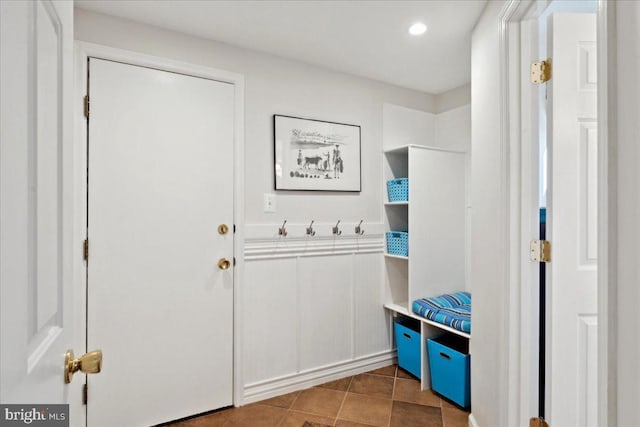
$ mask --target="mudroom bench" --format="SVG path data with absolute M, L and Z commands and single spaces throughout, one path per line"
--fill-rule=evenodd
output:
M 470 333 L 459 329 L 470 330 L 470 324 L 461 324 L 465 321 L 457 321 L 436 316 L 432 317 L 456 326 L 454 327 L 427 318 L 408 310 L 409 304 L 399 304 L 389 303 L 384 305 L 385 309 L 390 310 L 391 328 L 395 333 L 395 339 L 398 351 L 398 365 L 420 379 L 422 390 L 432 389 L 462 407 L 470 408 L 470 356 L 468 352 L 468 342 L 470 338 Z M 414 309 L 424 314 L 424 307 L 419 302 L 437 300 L 441 297 L 414 301 Z M 455 347 L 448 348 L 446 343 L 458 343 Z M 420 327 L 411 327 L 410 322 Z

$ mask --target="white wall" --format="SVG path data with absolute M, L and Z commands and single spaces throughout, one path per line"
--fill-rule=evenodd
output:
M 385 150 L 410 144 L 430 146 L 468 152 L 471 145 L 471 109 L 470 100 L 465 103 L 458 105 L 458 100 L 454 100 L 447 106 L 451 107 L 447 111 L 434 114 L 392 104 L 384 104 L 384 110 L 383 145 Z M 461 97 L 460 102 L 466 102 L 466 97 Z M 438 95 L 439 99 L 444 95 Z
M 382 104 L 388 102 L 427 112 L 436 110 L 433 96 L 260 53 L 99 14 L 76 9 L 75 39 L 207 66 L 245 75 L 245 233 L 243 270 L 245 279 L 239 285 L 242 353 L 240 359 L 241 403 L 249 402 L 390 363 L 393 359 L 387 318 L 382 306 L 382 255 L 384 244 L 382 232 Z M 362 133 L 362 193 L 276 192 L 276 214 L 263 213 L 263 193 L 273 193 L 273 114 L 284 114 L 360 125 Z M 304 238 L 304 228 L 314 219 L 317 236 L 311 239 Z M 342 237 L 333 238 L 329 227 L 341 218 Z M 285 218 L 290 235 L 281 240 L 276 232 Z M 353 227 L 362 218 L 365 235 L 356 238 Z
M 501 127 L 499 103 L 500 89 L 500 75 L 498 15 L 504 5 L 503 1 L 489 2 L 474 30 L 472 37 L 471 116 L 472 141 L 471 148 L 472 163 L 471 170 L 471 253 L 477 255 L 472 257 L 470 267 L 471 288 L 473 292 L 473 308 L 472 315 L 473 331 L 470 343 L 472 381 L 471 386 L 472 414 L 478 426 L 482 427 L 506 425 L 501 415 L 507 402 L 501 394 L 502 382 L 506 376 L 506 354 L 501 354 L 499 349 L 505 348 L 502 340 L 507 307 L 505 303 L 506 272 L 508 257 L 499 255 L 507 253 L 504 238 L 499 231 L 503 229 L 501 186 L 503 172 L 499 166 L 503 163 L 500 142 Z M 480 256 L 488 249 L 500 256 Z
M 381 222 L 381 193 L 379 188 L 381 164 L 379 158 L 382 147 L 382 102 L 388 102 L 430 112 L 435 110 L 434 99 L 432 95 L 348 75 L 228 45 L 86 11 L 76 9 L 76 39 L 213 67 L 245 75 L 246 205 L 246 224 L 279 223 L 286 217 L 290 223 L 306 223 L 312 218 L 319 222 L 332 222 L 339 218 L 350 221 L 363 218 L 367 222 Z M 362 192 L 354 194 L 278 192 L 276 198 L 277 213 L 273 214 L 263 213 L 263 192 L 273 192 L 273 141 L 272 114 L 283 114 L 360 125 L 362 130 Z
M 637 311 L 640 304 L 640 123 L 640 84 L 638 80 L 640 73 L 640 2 L 634 1 L 616 1 L 617 74 L 611 76 L 617 83 L 617 122 L 609 123 L 617 130 L 617 152 L 608 153 L 617 163 L 617 171 L 613 170 L 613 178 L 617 180 L 617 194 L 613 199 L 617 206 L 617 231 L 613 237 L 618 239 L 615 248 L 609 248 L 617 253 L 617 265 L 610 266 L 617 278 L 617 299 L 617 310 L 610 314 L 615 317 L 618 329 L 617 340 L 617 391 L 617 406 L 615 410 L 619 427 L 635 426 L 640 425 L 640 414 L 638 410 L 640 399 L 640 318 Z
M 468 152 L 471 147 L 471 105 L 467 104 L 449 110 L 436 115 L 436 119 L 434 131 L 434 139 L 436 146 L 451 149 Z
M 435 96 L 435 105 L 437 113 L 442 113 L 471 103 L 471 84 L 466 84 Z
M 383 105 L 383 148 L 386 150 L 408 145 L 422 145 L 433 146 L 434 144 L 436 115 L 434 114 L 397 105 L 389 104 Z

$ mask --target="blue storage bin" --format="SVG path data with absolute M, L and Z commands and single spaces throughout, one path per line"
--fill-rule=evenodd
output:
M 396 343 L 398 360 L 398 366 L 418 378 L 421 378 L 421 340 L 419 328 L 419 322 L 409 318 L 399 318 L 394 325 Z
M 443 335 L 443 336 L 427 340 L 427 347 L 430 371 L 431 375 L 431 386 L 434 391 L 459 405 L 464 408 L 470 408 L 470 357 L 468 353 L 468 339 L 454 335 Z
M 390 254 L 404 256 L 408 256 L 408 232 L 398 231 L 390 231 L 386 233 L 387 253 Z
M 387 182 L 388 198 L 390 202 L 399 201 L 408 201 L 408 178 L 399 178 L 395 179 L 389 180 Z

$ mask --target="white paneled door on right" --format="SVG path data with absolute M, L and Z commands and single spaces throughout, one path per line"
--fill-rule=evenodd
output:
M 556 427 L 583 426 L 595 426 L 597 422 L 597 198 L 596 63 L 596 14 L 555 13 L 550 17 L 548 42 L 552 65 L 552 78 L 548 83 L 548 140 L 550 156 L 548 209 L 548 238 L 552 244 L 552 261 L 548 264 L 549 324 L 550 363 L 547 380 L 550 425 Z
M 88 228 L 89 252 L 87 282 L 87 347 L 103 350 L 103 373 L 88 378 L 88 426 L 152 425 L 232 405 L 233 346 L 233 157 L 234 85 L 211 80 L 91 57 L 89 63 L 90 116 L 88 120 Z M 229 228 L 225 234 L 218 231 L 223 223 Z

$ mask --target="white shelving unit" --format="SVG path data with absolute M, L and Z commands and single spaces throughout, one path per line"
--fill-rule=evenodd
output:
M 409 200 L 405 202 L 385 202 L 385 211 L 387 231 L 409 231 L 409 257 L 403 257 L 387 254 L 387 258 L 400 259 L 406 261 L 404 265 L 407 271 L 406 278 L 388 270 L 388 285 L 391 291 L 389 303 L 398 304 L 405 301 L 407 310 L 411 310 L 410 302 L 420 298 L 465 290 L 465 153 L 451 150 L 417 145 L 409 145 L 384 151 L 386 180 L 408 176 L 409 184 Z
M 471 335 L 423 318 L 412 312 L 412 302 L 416 299 L 471 289 L 467 286 L 468 262 L 468 221 L 470 209 L 465 190 L 469 177 L 471 126 L 470 106 L 465 106 L 435 114 L 391 104 L 383 104 L 383 186 L 389 178 L 409 178 L 409 196 L 407 202 L 388 202 L 385 190 L 384 209 L 386 231 L 408 231 L 409 244 L 408 257 L 401 257 L 390 255 L 385 256 L 384 307 L 389 313 L 389 333 L 393 334 L 393 318 L 400 315 L 419 320 L 421 337 L 421 386 L 423 390 L 430 388 L 430 381 L 426 343 L 427 338 L 446 333 L 455 334 L 469 339 Z
M 468 334 L 426 319 L 412 312 L 412 302 L 417 299 L 465 290 L 465 234 L 466 230 L 465 163 L 465 152 L 412 144 L 384 150 L 384 167 L 385 187 L 387 180 L 407 177 L 409 185 L 408 202 L 384 202 L 386 227 L 388 231 L 408 231 L 409 248 L 407 257 L 389 254 L 385 255 L 387 301 L 384 306 L 394 317 L 399 314 L 421 321 L 421 333 L 422 389 L 428 389 L 430 385 L 426 339 L 446 332 L 470 338 Z
M 466 222 L 467 208 L 465 187 L 467 178 L 466 168 L 467 160 L 466 152 L 437 146 L 436 138 L 442 138 L 447 147 L 455 146 L 464 149 L 464 141 L 447 137 L 461 133 L 439 127 L 437 115 L 386 104 L 383 109 L 383 136 L 385 149 L 383 153 L 383 172 L 385 189 L 387 179 L 409 178 L 409 201 L 390 202 L 385 194 L 384 203 L 385 225 L 387 231 L 409 231 L 409 256 L 385 255 L 385 307 L 393 318 L 400 315 L 420 320 L 421 347 L 421 386 L 423 390 L 429 389 L 431 382 L 426 342 L 428 338 L 445 333 L 455 334 L 469 339 L 471 335 L 413 314 L 411 304 L 416 299 L 466 290 Z M 463 119 L 461 126 L 467 125 Z
M 385 253 L 385 257 L 390 258 L 401 259 L 406 260 L 410 259 L 406 256 L 404 256 L 392 254 Z

